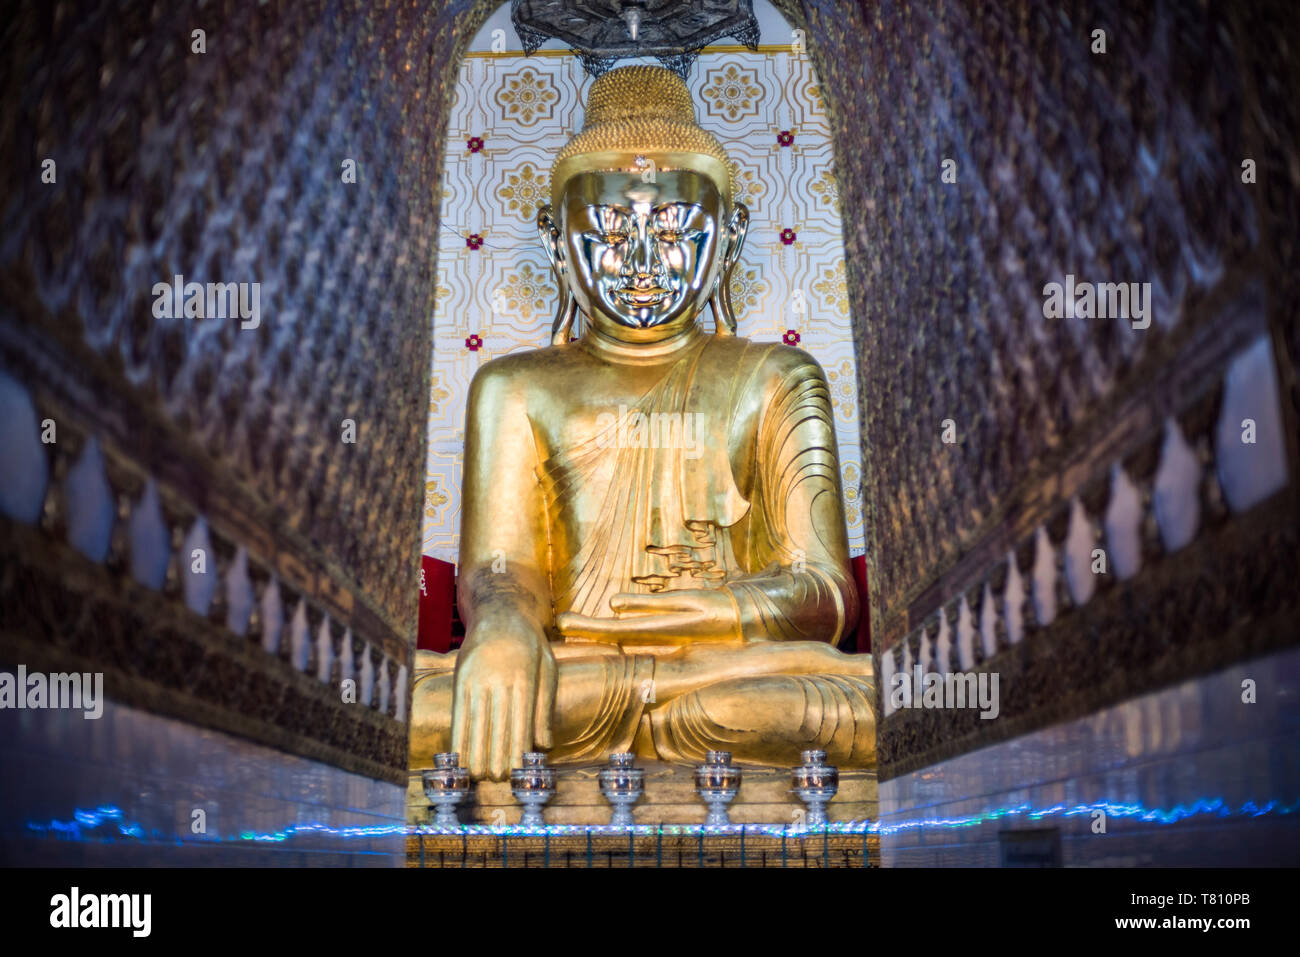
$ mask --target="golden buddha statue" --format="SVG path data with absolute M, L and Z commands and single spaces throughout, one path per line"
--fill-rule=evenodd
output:
M 551 763 L 598 763 L 617 750 L 670 762 L 698 762 L 707 750 L 729 750 L 739 763 L 796 765 L 801 748 L 821 748 L 841 768 L 863 768 L 875 763 L 874 677 L 869 656 L 842 654 L 832 646 L 857 620 L 828 387 L 819 363 L 800 349 L 737 337 L 728 283 L 743 246 L 749 211 L 733 198 L 727 156 L 716 138 L 699 127 L 685 82 L 663 67 L 631 66 L 603 74 L 591 87 L 584 128 L 560 152 L 552 172 L 551 205 L 539 211 L 538 225 L 562 294 L 551 347 L 492 359 L 474 377 L 467 407 L 458 601 L 467 636 L 457 653 L 416 655 L 411 766 L 430 767 L 434 753 L 455 749 L 474 778 L 504 779 L 530 749 L 548 750 Z M 708 334 L 698 320 L 711 304 L 716 329 Z M 578 312 L 583 320 L 582 336 L 569 341 Z

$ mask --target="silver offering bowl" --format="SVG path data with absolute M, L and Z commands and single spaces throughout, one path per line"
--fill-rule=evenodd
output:
M 435 754 L 435 768 L 423 771 L 422 782 L 426 795 L 436 810 L 433 825 L 439 827 L 460 827 L 456 814 L 456 806 L 463 801 L 469 792 L 470 780 L 468 770 L 459 766 L 459 754 L 455 752 Z
M 644 789 L 644 769 L 632 767 L 634 754 L 626 752 L 610 754 L 608 766 L 600 770 L 598 776 L 601 793 L 613 806 L 610 824 L 615 827 L 632 827 L 634 823 L 631 807 L 642 796 Z
M 556 788 L 556 771 L 545 764 L 545 754 L 541 752 L 528 752 L 523 755 L 523 767 L 511 770 L 511 792 L 524 808 L 519 825 L 526 827 L 544 827 L 542 808 L 549 799 L 554 796 Z
M 741 769 L 731 764 L 731 753 L 724 751 L 707 751 L 705 764 L 698 766 L 695 772 L 696 791 L 710 808 L 705 822 L 705 826 L 726 826 L 731 824 L 726 807 L 737 795 L 741 781 Z
M 826 753 L 822 750 L 803 750 L 801 754 L 802 766 L 795 768 L 792 775 L 792 788 L 808 807 L 805 823 L 811 827 L 821 827 L 827 824 L 826 806 L 838 790 L 838 769 L 826 764 Z

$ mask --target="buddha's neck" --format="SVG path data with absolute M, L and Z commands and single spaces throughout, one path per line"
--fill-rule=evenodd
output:
M 588 324 L 578 342 L 588 352 L 611 363 L 629 365 L 645 365 L 662 364 L 698 344 L 704 335 L 697 319 L 680 329 L 666 331 L 662 338 L 656 338 L 643 341 L 630 341 L 618 338 L 600 330 L 593 324 Z

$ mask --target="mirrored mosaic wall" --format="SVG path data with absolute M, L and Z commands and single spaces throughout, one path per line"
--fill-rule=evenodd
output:
M 109 697 L 378 778 L 405 781 L 407 672 L 414 643 L 428 367 L 444 104 L 466 7 L 367 2 L 26 4 L 5 27 L 0 173 L 11 186 L 0 202 L 0 383 L 5 431 L 0 553 L 0 659 L 36 668 L 105 671 Z M 370 691 L 347 702 L 339 688 L 350 679 Z

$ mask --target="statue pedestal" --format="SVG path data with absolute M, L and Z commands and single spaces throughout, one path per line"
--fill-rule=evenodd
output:
M 694 789 L 693 767 L 646 760 L 636 763 L 646 771 L 644 795 L 633 808 L 634 822 L 639 825 L 676 824 L 702 824 L 708 811 Z M 728 809 L 734 824 L 794 824 L 806 807 L 790 790 L 791 769 L 744 767 L 740 792 Z M 561 825 L 607 825 L 612 808 L 599 792 L 597 774 L 602 764 L 583 767 L 557 768 L 557 792 L 544 809 L 546 823 Z M 874 821 L 877 817 L 877 784 L 875 771 L 840 771 L 839 791 L 827 808 L 829 821 Z M 510 825 L 519 823 L 522 810 L 506 782 L 478 782 L 460 811 L 460 821 L 465 824 Z M 408 789 L 408 824 L 428 824 L 433 816 L 418 771 L 412 771 Z

